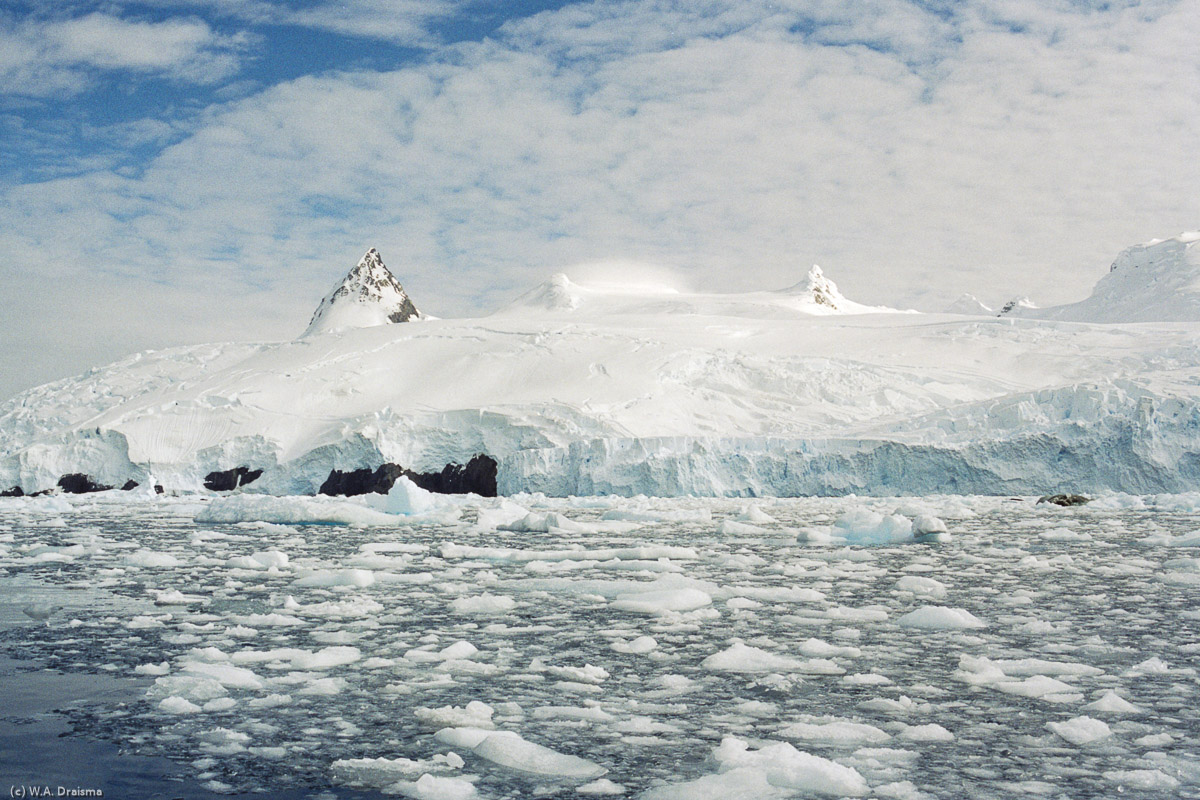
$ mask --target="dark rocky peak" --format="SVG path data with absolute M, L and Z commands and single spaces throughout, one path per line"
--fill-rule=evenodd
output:
M 403 322 L 424 318 L 395 277 L 385 265 L 378 251 L 371 247 L 357 264 L 333 290 L 320 302 L 303 336 L 348 329 Z

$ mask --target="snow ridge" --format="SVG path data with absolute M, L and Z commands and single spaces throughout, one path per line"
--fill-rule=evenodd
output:
M 401 285 L 384 264 L 376 248 L 370 248 L 345 278 L 321 301 L 302 337 L 350 328 L 367 327 L 391 323 L 400 323 L 423 318 Z
M 99 485 L 160 484 L 168 491 L 201 491 L 207 474 L 241 468 L 263 473 L 245 492 L 312 495 L 331 473 L 391 463 L 426 473 L 485 454 L 496 460 L 501 493 L 695 495 L 1173 492 L 1200 490 L 1200 293 L 1178 283 L 1200 278 L 1200 233 L 1130 248 L 1077 312 L 1086 321 L 1118 320 L 1137 303 L 1145 320 L 1182 319 L 1157 325 L 1073 324 L 1038 318 L 1070 307 L 996 316 L 928 316 L 860 305 L 846 299 L 817 267 L 789 290 L 704 295 L 636 281 L 574 283 L 561 274 L 501 312 L 483 319 L 438 320 L 421 316 L 373 249 L 322 304 L 306 335 L 338 331 L 313 348 L 311 341 L 193 346 L 140 354 L 0 403 L 0 492 L 53 490 L 62 476 L 82 472 Z M 428 319 L 398 328 L 390 322 Z
M 1122 323 L 1200 321 L 1200 235 L 1200 231 L 1191 231 L 1170 238 L 1154 240 L 1127 248 L 1116 258 L 1107 274 L 1098 281 L 1090 297 L 1077 303 L 1021 313 L 1023 317 L 1094 323 Z

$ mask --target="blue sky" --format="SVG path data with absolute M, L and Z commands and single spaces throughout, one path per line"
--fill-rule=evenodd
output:
M 427 0 L 279 3 L 262 0 L 111 0 L 107 2 L 6 3 L 0 10 L 0 297 L 0 397 L 143 349 L 218 340 L 280 340 L 299 334 L 319 299 L 370 245 L 378 248 L 420 307 L 442 317 L 486 313 L 555 272 L 606 259 L 649 262 L 704 290 L 745 290 L 789 286 L 818 262 L 852 300 L 938 310 L 967 290 L 994 304 L 1023 293 L 1044 305 L 1080 299 L 1125 245 L 1200 227 L 1200 0 L 1150 0 L 1142 3 L 1011 0 L 918 1 L 736 0 L 697 2 L 470 2 Z

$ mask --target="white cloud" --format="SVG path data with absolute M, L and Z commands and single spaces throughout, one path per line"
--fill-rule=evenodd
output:
M 123 70 L 161 75 L 178 80 L 202 84 L 214 83 L 235 73 L 239 66 L 238 53 L 247 41 L 242 37 L 221 36 L 200 19 L 174 19 L 158 22 L 130 20 L 104 13 L 95 12 L 79 18 L 0 23 L 0 93 L 39 96 L 63 92 L 79 92 L 88 86 L 92 72 L 98 70 Z
M 608 259 L 646 260 L 683 273 L 701 290 L 786 287 L 819 261 L 849 297 L 866 303 L 939 308 L 967 290 L 994 304 L 1020 292 L 1044 304 L 1082 298 L 1121 247 L 1200 226 L 1200 68 L 1199 0 L 1080 12 L 1055 4 L 973 2 L 949 17 L 882 0 L 876 7 L 903 32 L 894 43 L 878 42 L 886 23 L 848 18 L 834 5 L 805 4 L 803 14 L 760 8 L 748 0 L 700 16 L 672 4 L 574 6 L 511 25 L 506 39 L 456 47 L 442 59 L 401 71 L 302 78 L 210 110 L 195 133 L 168 147 L 134 179 L 101 172 L 10 190 L 0 203 L 0 248 L 5 297 L 23 298 L 22 283 L 45 273 L 45 250 L 54 247 L 56 274 L 137 286 L 159 280 L 214 316 L 188 330 L 198 338 L 231 338 L 253 325 L 282 337 L 298 333 L 319 296 L 371 245 L 377 246 L 421 307 L 441 316 L 490 309 L 568 264 Z M 271 298 L 266 327 L 246 303 L 221 304 L 222 296 Z M 116 318 L 129 308 L 114 290 Z
M 220 15 L 255 25 L 288 25 L 380 40 L 411 47 L 431 47 L 437 44 L 437 38 L 430 33 L 430 25 L 462 12 L 473 0 L 313 0 L 298 3 L 270 2 L 263 0 L 134 0 L 142 5 L 170 8 L 187 8 L 204 9 Z

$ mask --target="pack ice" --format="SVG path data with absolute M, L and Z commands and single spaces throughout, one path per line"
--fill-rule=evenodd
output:
M 578 282 L 559 274 L 488 317 L 438 320 L 419 311 L 373 249 L 321 303 L 303 337 L 282 343 L 200 345 L 140 353 L 77 377 L 35 388 L 0 405 L 0 491 L 34 492 L 68 485 L 197 491 L 213 473 L 226 473 L 229 488 L 272 495 L 316 493 L 334 471 L 372 470 L 388 464 L 418 473 L 436 473 L 483 455 L 495 461 L 498 493 L 751 496 L 962 493 L 1179 492 L 1200 489 L 1200 420 L 1194 387 L 1200 374 L 1200 233 L 1191 233 L 1127 249 L 1086 301 L 1054 308 L 1016 308 L 995 318 L 970 307 L 962 314 L 921 314 L 853 303 L 816 267 L 787 289 L 736 294 L 688 293 L 658 285 Z

